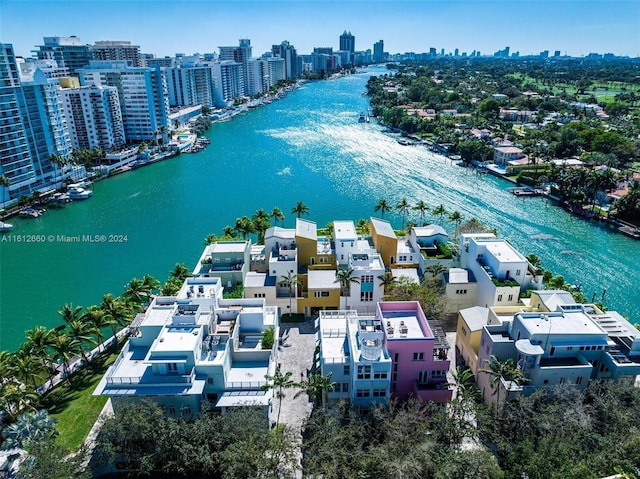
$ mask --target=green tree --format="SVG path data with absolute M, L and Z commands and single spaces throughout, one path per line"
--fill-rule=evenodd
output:
M 432 216 L 439 216 L 440 218 L 440 225 L 442 225 L 444 216 L 448 213 L 443 204 L 440 204 L 431 211 Z
M 113 335 L 114 344 L 117 343 L 116 336 L 117 338 L 117 327 L 123 327 L 129 324 L 129 313 L 124 303 L 110 293 L 103 296 L 102 300 L 99 306 L 105 317 L 111 327 Z
M 407 214 L 410 208 L 410 205 L 406 198 L 402 198 L 400 202 L 396 205 L 396 210 L 400 212 L 403 220 L 402 223 L 402 229 L 404 229 L 406 220 Z
M 54 359 L 61 363 L 62 367 L 62 375 L 67 381 L 69 386 L 71 387 L 71 382 L 69 366 L 71 361 L 79 350 L 79 345 L 77 340 L 65 331 L 61 329 L 55 337 L 52 345 L 53 355 Z
M 412 208 L 420 213 L 420 226 L 424 226 L 425 224 L 424 219 L 425 213 L 429 211 L 429 208 L 426 203 L 422 200 L 421 200 Z
M 302 202 L 303 201 L 297 201 L 296 206 L 292 208 L 291 213 L 292 214 L 296 214 L 298 219 L 299 217 L 300 219 L 301 215 L 308 215 L 309 211 L 309 207 Z
M 292 298 L 293 294 L 297 289 L 300 284 L 297 274 L 290 272 L 286 275 L 282 275 L 280 280 L 278 283 L 279 286 L 287 287 L 288 288 L 290 304 L 289 305 L 289 314 L 291 317 L 292 313 Z
M 374 208 L 375 213 L 376 212 L 380 212 L 381 214 L 382 219 L 384 219 L 384 215 L 389 212 L 392 211 L 392 207 L 389 204 L 386 199 L 380 199 Z
M 296 387 L 297 383 L 291 379 L 292 374 L 291 370 L 283 374 L 279 365 L 276 367 L 273 375 L 264 375 L 267 383 L 260 388 L 264 391 L 273 390 L 275 391 L 275 395 L 278 399 L 278 410 L 276 424 L 279 424 L 282 401 L 285 395 L 283 390 Z
M 355 275 L 353 268 L 347 268 L 345 269 L 340 269 L 336 271 L 336 278 L 334 283 L 340 283 L 341 287 L 342 293 L 345 297 L 345 309 L 348 309 L 348 298 L 350 295 L 350 284 L 355 283 L 360 284 L 360 277 Z
M 185 265 L 181 263 L 177 263 L 174 268 L 170 273 L 170 278 L 175 278 L 181 282 L 183 282 L 189 277 L 193 276 L 189 269 Z
M 251 233 L 256 233 L 256 228 L 254 222 L 246 216 L 236 219 L 235 229 L 238 233 L 242 235 L 243 240 L 246 240 L 247 236 Z
M 273 218 L 274 223 L 274 227 L 276 225 L 278 220 L 280 220 L 284 226 L 284 222 L 285 216 L 281 209 L 278 207 L 274 207 L 270 213 L 270 217 Z
M 302 389 L 294 397 L 296 398 L 303 394 L 307 393 L 315 404 L 322 404 L 323 408 L 328 400 L 328 394 L 333 391 L 337 383 L 332 381 L 331 380 L 332 373 L 330 372 L 324 376 L 321 374 L 310 374 L 307 378 L 302 380 L 298 386 Z
M 263 209 L 261 208 L 256 211 L 257 212 L 253 215 L 252 220 L 254 227 L 258 234 L 258 244 L 263 244 L 266 231 L 270 226 L 270 220 L 271 216 Z
M 83 308 L 79 306 L 73 307 L 73 304 L 65 304 L 58 313 L 68 328 L 70 334 L 75 340 L 78 347 L 78 351 L 86 365 L 89 361 L 84 348 L 84 344 L 88 343 L 93 344 L 98 344 L 93 336 L 95 332 L 92 324 L 83 320 Z
M 448 220 L 454 222 L 455 226 L 454 233 L 454 239 L 457 239 L 458 231 L 460 224 L 464 218 L 462 214 L 459 211 L 455 210 L 454 212 L 448 215 Z

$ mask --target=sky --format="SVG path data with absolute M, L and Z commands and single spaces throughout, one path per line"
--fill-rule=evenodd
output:
M 339 48 L 339 35 L 346 30 L 355 36 L 356 50 L 373 49 L 373 43 L 382 39 L 387 53 L 428 52 L 430 47 L 451 52 L 458 48 L 460 53 L 476 50 L 488 55 L 507 46 L 523 55 L 558 50 L 564 55 L 581 56 L 594 52 L 640 57 L 640 0 L 447 0 L 308 0 L 45 0 L 0 0 L 0 42 L 13 44 L 16 55 L 29 56 L 44 36 L 78 36 L 83 43 L 91 44 L 98 40 L 128 40 L 141 47 L 142 53 L 153 53 L 158 56 L 217 52 L 219 46 L 237 45 L 240 38 L 250 38 L 254 57 L 271 50 L 271 45 L 287 40 L 302 54 L 309 53 L 317 46 Z

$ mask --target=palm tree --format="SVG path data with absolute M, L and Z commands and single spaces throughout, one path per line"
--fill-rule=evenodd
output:
M 170 278 L 175 278 L 183 282 L 187 278 L 193 276 L 189 270 L 185 265 L 181 263 L 177 263 L 174 268 L 170 273 Z
M 37 389 L 39 381 L 42 375 L 46 370 L 44 366 L 32 353 L 25 342 L 18 350 L 10 356 L 9 366 L 11 373 L 25 384 L 27 384 L 35 390 Z
M 454 233 L 454 239 L 457 239 L 458 229 L 461 222 L 464 218 L 462 214 L 459 211 L 455 210 L 455 211 L 447 216 L 449 220 L 454 222 L 455 226 Z
M 307 393 L 311 398 L 314 404 L 322 403 L 323 408 L 328 398 L 328 393 L 333 391 L 337 383 L 330 380 L 333 373 L 329 372 L 326 376 L 319 374 L 312 374 L 308 376 L 306 380 L 301 381 L 298 386 L 302 389 L 293 397 L 296 398 L 302 394 Z
M 431 211 L 432 216 L 439 216 L 440 218 L 440 224 L 441 226 L 443 222 L 443 218 L 447 213 L 447 211 L 442 203 L 435 208 Z
M 71 386 L 69 371 L 69 362 L 73 359 L 73 355 L 78 349 L 77 340 L 63 330 L 61 330 L 55 337 L 52 345 L 52 349 L 54 352 L 54 358 L 62 364 L 63 371 L 63 375 L 68 382 L 69 386 Z
M 229 225 L 226 225 L 223 229 L 223 236 L 227 238 L 234 238 L 236 237 L 235 233 L 234 228 Z
M 2 187 L 2 194 L 0 198 L 2 202 L 3 207 L 4 205 L 5 188 L 9 187 L 11 183 L 8 177 L 4 176 L 5 175 L 0 175 L 0 187 Z
M 218 242 L 218 238 L 215 234 L 211 233 L 207 235 L 207 236 L 205 239 L 205 245 L 208 246 L 217 242 Z
M 394 284 L 397 280 L 397 278 L 393 276 L 391 272 L 385 272 L 384 274 L 380 275 L 377 277 L 380 281 L 380 286 L 383 286 L 386 293 L 386 291 L 387 287 Z
M 367 220 L 363 218 L 361 218 L 356 225 L 356 232 L 361 235 L 368 235 L 370 232 L 369 228 L 369 224 Z
M 479 373 L 487 373 L 490 377 L 490 385 L 494 390 L 492 394 L 497 394 L 496 403 L 496 412 L 499 408 L 500 404 L 500 391 L 502 384 L 502 380 L 507 381 L 511 381 L 517 384 L 523 384 L 529 381 L 528 380 L 514 362 L 513 359 L 509 358 L 502 362 L 494 355 L 491 355 L 490 359 L 485 359 L 484 363 L 484 367 L 478 370 Z
M 289 310 L 289 317 L 292 313 L 292 295 L 295 290 L 300 283 L 296 274 L 290 272 L 286 275 L 282 275 L 278 285 L 281 286 L 287 287 L 289 291 L 289 297 L 290 301 Z
M 336 273 L 336 278 L 334 283 L 340 283 L 342 291 L 345 297 L 345 309 L 348 309 L 348 298 L 350 295 L 350 287 L 351 283 L 360 283 L 360 277 L 354 275 L 354 268 L 347 268 L 345 269 L 339 269 Z
M 429 208 L 426 203 L 422 200 L 421 200 L 413 207 L 414 210 L 419 211 L 421 220 L 420 223 L 422 227 L 425 224 L 424 219 L 425 213 L 429 211 Z
M 25 343 L 32 355 L 41 362 L 48 372 L 49 378 L 51 381 L 53 379 L 52 368 L 52 362 L 50 354 L 50 351 L 56 332 L 43 326 L 37 326 L 25 332 L 26 338 Z
M 252 218 L 254 227 L 258 234 L 258 243 L 261 244 L 264 242 L 264 238 L 266 231 L 270 225 L 270 220 L 271 216 L 263 209 L 261 208 L 256 211 Z
M 440 263 L 436 263 L 425 267 L 424 270 L 425 273 L 430 273 L 432 276 L 432 280 L 435 282 L 438 275 L 443 272 L 447 271 L 447 268 Z
M 279 404 L 276 424 L 279 424 L 279 420 L 280 416 L 282 399 L 284 398 L 284 391 L 282 390 L 298 386 L 291 378 L 292 374 L 291 370 L 283 374 L 279 365 L 276 368 L 273 376 L 265 375 L 267 383 L 260 388 L 264 391 L 277 389 L 275 396 L 279 399 Z
M 148 274 L 145 274 L 142 279 L 142 291 L 147 297 L 149 303 L 154 294 L 158 290 L 160 286 L 160 282 L 152 276 Z
M 143 302 L 144 291 L 143 284 L 141 280 L 137 278 L 132 278 L 127 285 L 123 296 L 127 301 L 131 301 L 139 304 Z
M 403 221 L 402 222 L 402 229 L 404 229 L 407 214 L 410 208 L 410 205 L 406 198 L 402 198 L 402 199 L 396 206 L 396 210 L 397 210 L 401 213 Z
M 308 215 L 309 211 L 309 207 L 302 202 L 303 201 L 298 201 L 295 206 L 291 211 L 292 214 L 297 214 L 297 218 L 300 218 L 302 214 L 303 215 Z
M 49 158 L 50 162 L 53 163 L 56 167 L 57 172 L 59 177 L 63 176 L 62 175 L 62 168 L 69 163 L 66 157 L 62 155 L 58 154 L 52 154 Z M 57 187 L 57 181 L 55 182 L 56 184 L 56 189 Z
M 87 342 L 96 344 L 95 340 L 92 336 L 94 330 L 91 324 L 83 321 L 82 316 L 83 307 L 78 306 L 74 308 L 72 304 L 65 304 L 62 309 L 57 312 L 59 314 L 68 327 L 71 335 L 77 342 L 78 350 L 81 355 L 84 362 L 88 364 L 88 358 L 86 355 L 83 344 Z
M 273 218 L 274 222 L 274 226 L 276 225 L 278 220 L 282 221 L 283 225 L 284 223 L 285 215 L 279 207 L 274 207 L 270 213 L 270 217 Z
M 242 235 L 243 240 L 246 240 L 247 235 L 256 231 L 255 225 L 253 221 L 246 216 L 241 217 L 236 219 L 235 230 Z
M 393 209 L 392 208 L 385 199 L 380 199 L 374 208 L 375 213 L 376 212 L 380 211 L 382 219 L 384 219 L 385 212 L 389 212 Z
M 114 341 L 117 343 L 116 339 L 117 335 L 117 328 L 121 326 L 123 327 L 128 324 L 128 312 L 123 302 L 110 293 L 105 295 L 104 295 L 99 307 L 102 311 L 109 322 L 110 327 L 111 325 Z
M 91 326 L 99 344 L 99 352 L 103 345 L 103 340 L 104 336 L 103 329 L 107 327 L 117 326 L 113 319 L 108 317 L 103 310 L 96 306 L 90 306 L 86 312 L 82 315 L 82 320 Z

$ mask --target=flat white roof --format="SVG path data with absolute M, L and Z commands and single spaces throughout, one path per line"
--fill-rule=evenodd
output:
M 336 270 L 309 270 L 308 273 L 308 289 L 340 289 L 340 283 L 336 281 Z
M 530 335 L 536 334 L 567 335 L 582 335 L 586 334 L 593 335 L 601 335 L 606 336 L 606 333 L 587 315 L 581 311 L 564 312 L 562 315 L 541 313 L 534 316 L 523 313 L 522 325 L 528 331 Z
M 217 242 L 212 244 L 208 246 L 208 253 L 224 253 L 228 252 L 231 253 L 244 252 L 247 246 L 247 240 L 242 242 Z
M 416 283 L 420 283 L 418 272 L 417 268 L 401 268 L 397 269 L 391 269 L 392 276 L 399 280 L 402 277 L 406 277 Z
M 252 272 L 248 272 L 244 280 L 244 288 L 255 288 L 264 287 L 267 275 L 264 273 Z
M 387 340 L 404 339 L 415 339 L 429 337 L 424 334 L 415 311 L 403 310 L 398 311 L 382 311 L 383 328 L 387 333 Z M 393 336 L 390 336 L 388 327 L 393 327 L 394 331 Z M 407 327 L 406 336 L 401 333 L 401 328 Z
M 270 403 L 272 396 L 272 391 L 231 391 L 222 393 L 215 406 L 218 407 L 232 407 L 261 406 L 265 406 Z
M 188 351 L 194 351 L 199 339 L 201 326 L 185 325 L 174 326 L 172 325 L 163 328 L 155 341 L 150 351 L 151 354 L 162 353 L 176 353 Z
M 334 226 L 334 236 L 337 241 L 352 240 L 356 240 L 357 236 L 355 228 L 353 221 L 346 221 L 341 220 L 333 222 Z
M 462 268 L 449 268 L 449 284 L 465 284 L 469 282 L 469 278 L 468 271 Z
M 502 262 L 525 261 L 527 260 L 524 257 L 508 243 L 503 240 L 496 240 L 492 241 L 482 241 L 482 244 L 486 246 L 487 251 L 497 258 Z
M 265 239 L 275 237 L 273 238 L 291 239 L 291 240 L 295 239 L 296 231 L 292 228 L 284 228 L 276 226 L 268 228 L 265 234 Z

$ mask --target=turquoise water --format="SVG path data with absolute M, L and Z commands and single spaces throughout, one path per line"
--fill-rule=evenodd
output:
M 640 243 L 612 232 L 605 226 L 575 218 L 541 198 L 516 199 L 506 190 L 512 185 L 491 176 L 478 177 L 470 170 L 458 167 L 420 147 L 400 145 L 377 124 L 358 123 L 359 112 L 367 110 L 367 98 L 362 96 L 369 74 L 360 74 L 306 85 L 278 101 L 214 126 L 206 135 L 212 142 L 202 153 L 183 155 L 94 184 L 92 199 L 74 203 L 61 210 L 52 210 L 36 220 L 11 219 L 18 226 L 13 235 L 44 235 L 45 243 L 0 242 L 0 348 L 13 349 L 23 341 L 24 331 L 36 325 L 55 326 L 61 322 L 56 312 L 66 303 L 85 306 L 98 303 L 105 292 L 120 294 L 131 277 L 150 274 L 164 281 L 177 261 L 192 267 L 201 253 L 207 233 L 219 233 L 225 225 L 234 225 L 237 217 L 279 206 L 287 216 L 285 226 L 295 225 L 291 209 L 300 200 L 310 207 L 309 219 L 323 226 L 331 220 L 368 218 L 380 197 L 395 205 L 404 196 L 413 204 L 422 199 L 432 207 L 441 203 L 449 210 L 459 210 L 467 219 L 475 217 L 498 230 L 499 235 L 510 240 L 522 253 L 537 253 L 545 267 L 565 276 L 568 283 L 580 283 L 586 296 L 600 298 L 606 288 L 606 304 L 637 321 L 640 317 Z M 107 242 L 85 242 L 81 235 L 106 236 Z M 80 242 L 62 242 L 58 235 L 80 236 Z M 387 215 L 398 229 L 401 225 L 400 215 Z

